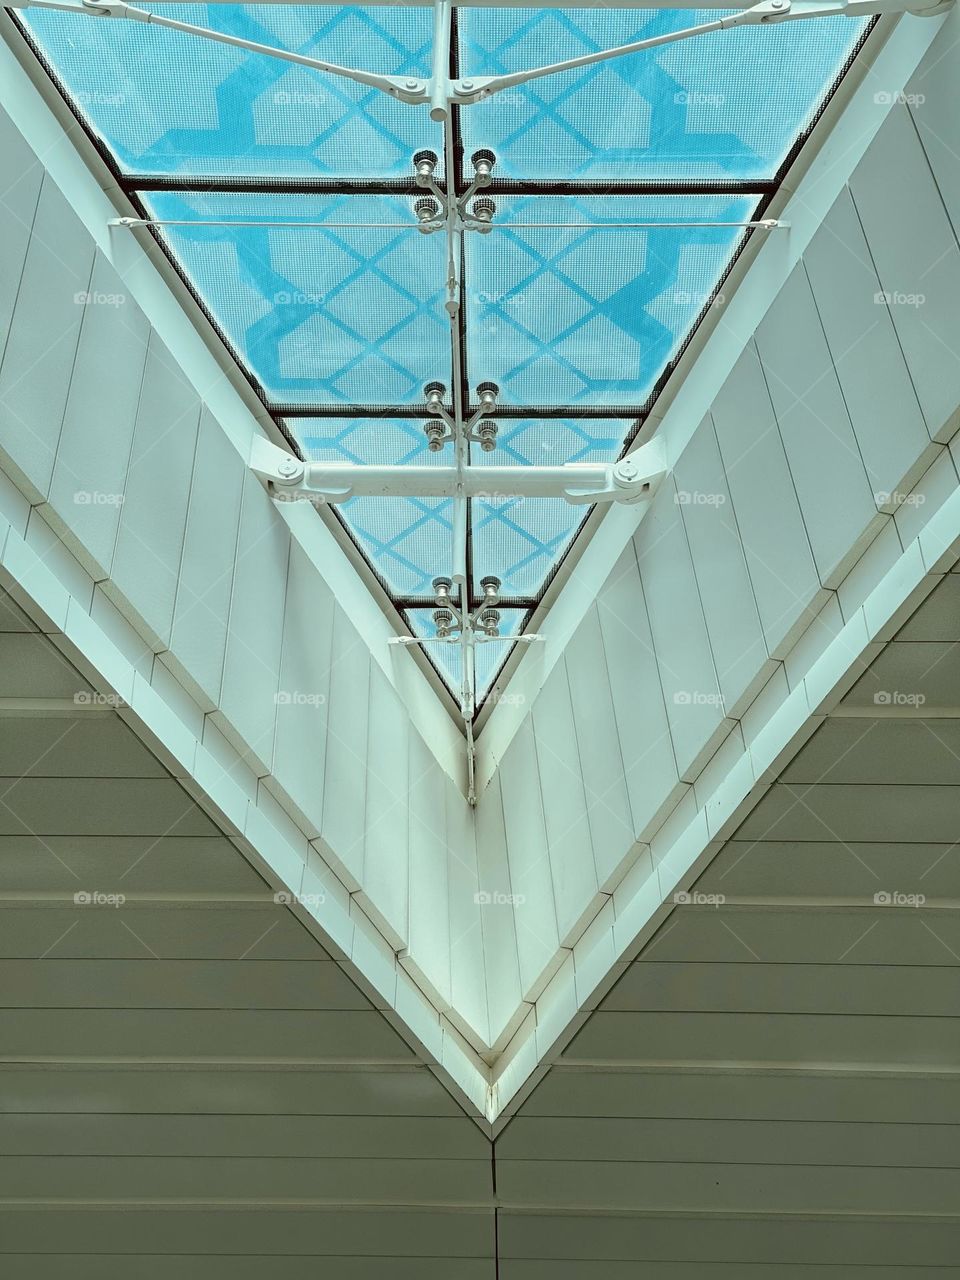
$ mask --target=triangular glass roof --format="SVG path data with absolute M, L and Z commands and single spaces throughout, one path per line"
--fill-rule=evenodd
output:
M 444 459 L 426 448 L 424 384 L 459 379 L 466 412 L 475 411 L 477 384 L 491 380 L 499 386 L 497 449 L 487 455 L 471 444 L 471 463 L 523 466 L 616 460 L 635 436 L 676 360 L 758 219 L 865 34 L 866 21 L 840 17 L 723 31 L 531 81 L 483 101 L 453 108 L 445 126 L 425 110 L 345 79 L 140 22 L 103 21 L 59 11 L 28 10 L 21 19 L 34 45 L 143 216 L 164 223 L 154 229 L 293 446 L 308 460 L 427 465 Z M 353 68 L 414 78 L 429 74 L 434 28 L 430 7 L 161 4 L 162 15 Z M 451 74 L 512 72 L 691 27 L 730 10 L 464 8 L 452 11 Z M 492 493 L 470 501 L 468 564 L 475 605 L 484 575 L 501 579 L 502 636 L 518 635 L 582 524 L 587 509 L 554 499 Z M 357 498 L 335 509 L 387 589 L 413 635 L 432 636 L 432 580 L 452 573 L 452 498 Z M 475 175 L 469 158 L 480 148 L 493 151 L 494 233 L 464 235 L 454 344 L 445 312 L 445 237 L 418 233 L 413 154 L 435 152 L 437 185 L 446 191 L 445 130 L 458 166 L 452 188 L 463 195 Z M 500 642 L 477 652 L 478 703 L 511 646 Z M 427 647 L 451 688 L 460 689 L 462 655 L 454 645 Z

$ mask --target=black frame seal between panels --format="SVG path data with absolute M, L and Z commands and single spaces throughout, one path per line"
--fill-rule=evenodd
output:
M 139 193 L 157 192 L 286 195 L 415 197 L 422 192 L 411 179 L 325 179 L 215 175 L 136 175 L 122 171 L 109 148 L 84 119 L 69 92 L 23 22 L 13 15 L 15 26 L 139 217 L 150 218 Z M 492 196 L 626 197 L 651 195 L 690 196 L 757 196 L 751 220 L 763 219 L 786 177 L 878 21 L 874 18 L 843 64 L 806 127 L 798 135 L 772 180 L 534 181 L 495 179 L 485 191 Z M 157 227 L 147 228 L 295 455 L 302 457 L 300 446 L 287 428 L 284 419 L 323 418 L 428 419 L 424 404 L 396 406 L 283 404 L 271 401 L 194 287 Z M 725 271 L 645 402 L 639 405 L 498 406 L 497 416 L 503 420 L 628 419 L 633 424 L 624 441 L 624 452 L 632 444 L 754 231 L 747 228 Z M 437 181 L 442 190 L 451 179 L 458 194 L 467 191 L 459 105 L 451 108 L 456 172 Z M 579 534 L 578 530 L 534 597 L 503 597 L 504 608 L 531 611 L 537 607 Z M 471 414 L 478 408 L 469 402 L 468 352 L 461 305 L 458 324 L 464 403 Z M 401 616 L 408 610 L 432 607 L 432 600 L 397 596 L 390 592 L 380 580 Z M 450 77 L 459 76 L 458 11 L 453 8 Z M 472 534 L 468 529 L 468 560 L 472 574 Z M 461 291 L 466 285 L 466 263 L 461 261 Z

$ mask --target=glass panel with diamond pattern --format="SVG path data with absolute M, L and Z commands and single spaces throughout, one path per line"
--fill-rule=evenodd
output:
M 488 454 L 471 445 L 471 465 L 523 466 L 616 460 L 634 437 L 700 318 L 724 300 L 718 289 L 750 230 L 742 225 L 762 216 L 798 147 L 865 35 L 867 21 L 835 18 L 725 31 L 536 80 L 453 112 L 448 126 L 460 171 L 444 174 L 444 130 L 426 112 L 365 86 L 259 54 L 139 23 L 94 20 L 83 14 L 30 10 L 19 17 L 25 33 L 142 216 L 165 223 L 153 229 L 290 441 L 310 460 L 425 465 L 450 461 L 426 448 L 424 384 L 461 374 L 464 404 L 475 407 L 476 384 L 492 379 L 500 388 L 497 449 Z M 163 4 L 162 15 L 329 62 L 397 76 L 429 74 L 433 19 L 429 6 Z M 452 66 L 461 77 L 515 71 L 693 26 L 718 10 L 471 8 L 454 10 Z M 473 596 L 487 574 L 502 580 L 502 635 L 518 635 L 589 511 L 585 507 L 491 491 L 471 502 L 469 541 Z M 412 635 L 432 637 L 431 580 L 451 573 L 451 499 L 355 498 L 335 511 L 390 594 Z M 452 336 L 445 303 L 445 236 L 420 234 L 414 214 L 413 154 L 425 148 L 438 154 L 437 181 L 463 193 L 472 179 L 471 154 L 481 147 L 495 152 L 493 231 L 465 234 L 458 320 Z M 424 648 L 456 696 L 462 676 L 459 646 L 432 643 Z M 477 647 L 477 700 L 493 685 L 509 643 Z

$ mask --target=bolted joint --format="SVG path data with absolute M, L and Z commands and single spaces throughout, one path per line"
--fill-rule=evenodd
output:
M 483 593 L 485 607 L 491 607 L 497 604 L 499 600 L 499 594 L 501 586 L 501 580 L 493 575 L 488 575 L 481 579 L 480 586 Z
M 438 157 L 436 153 L 430 150 L 420 150 L 413 155 L 413 163 L 417 186 L 427 187 L 434 175 L 438 161 Z
M 434 611 L 432 616 L 436 631 L 437 637 L 441 639 L 446 639 L 450 637 L 452 633 L 454 624 L 454 616 L 452 612 L 449 608 L 438 608 Z
M 442 382 L 434 381 L 425 385 L 424 390 L 427 412 L 434 415 L 440 415 L 443 410 L 443 405 L 446 389 Z
M 474 433 L 482 451 L 491 452 L 495 450 L 498 430 L 497 423 L 490 419 L 483 419 L 477 425 Z
M 472 215 L 475 221 L 480 224 L 476 229 L 482 234 L 488 234 L 492 227 L 492 222 L 496 209 L 494 201 L 488 197 L 481 197 L 473 201 L 471 209 Z
M 451 594 L 453 585 L 452 581 L 449 577 L 439 576 L 433 580 L 432 586 L 434 592 L 435 602 L 439 609 L 449 606 L 451 599 Z
M 445 424 L 439 421 L 430 421 L 424 425 L 424 431 L 427 438 L 428 448 L 430 452 L 437 452 L 441 451 L 447 438 Z
M 471 160 L 475 173 L 475 180 L 478 186 L 487 186 L 491 181 L 491 175 L 496 162 L 496 154 L 490 149 L 480 149 L 473 153 Z
M 496 407 L 500 390 L 497 384 L 491 381 L 486 381 L 477 385 L 476 392 L 481 409 L 485 413 L 490 414 Z
M 433 197 L 424 197 L 417 200 L 414 205 L 414 211 L 418 221 L 420 232 L 428 233 L 436 228 L 432 225 L 440 213 L 440 206 Z
M 477 625 L 482 634 L 490 638 L 499 638 L 500 611 L 493 607 L 484 607 L 480 612 L 477 619 Z

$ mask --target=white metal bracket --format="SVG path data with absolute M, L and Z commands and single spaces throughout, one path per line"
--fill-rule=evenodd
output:
M 307 500 L 319 505 L 342 503 L 356 497 L 459 497 L 503 501 L 530 498 L 559 498 L 577 506 L 598 503 L 634 504 L 651 499 L 666 471 L 662 444 L 656 438 L 616 463 L 570 463 L 558 466 L 467 466 L 461 470 L 454 466 L 387 466 L 332 462 L 305 462 L 259 436 L 252 443 L 249 465 L 275 498 L 282 501 Z
M 253 442 L 249 464 L 277 500 L 308 500 L 319 505 L 336 504 L 357 496 L 439 496 L 453 499 L 452 577 L 434 581 L 442 624 L 436 638 L 397 637 L 399 644 L 458 643 L 463 653 L 461 704 L 467 751 L 468 801 L 476 804 L 473 722 L 475 706 L 475 651 L 477 644 L 504 641 L 528 643 L 539 637 L 500 637 L 497 626 L 499 581 L 483 578 L 484 604 L 471 613 L 467 542 L 469 500 L 487 496 L 493 498 L 555 497 L 574 504 L 643 502 L 652 496 L 666 469 L 662 445 L 654 439 L 615 464 L 570 464 L 560 467 L 471 467 L 470 442 L 482 442 L 483 419 L 489 408 L 467 418 L 458 329 L 462 290 L 458 272 L 464 231 L 490 231 L 495 207 L 487 198 L 468 203 L 490 181 L 493 153 L 474 154 L 475 179 L 459 196 L 448 176 L 446 192 L 432 179 L 437 156 L 421 152 L 417 183 L 425 192 L 414 208 L 421 232 L 445 231 L 445 309 L 450 321 L 453 403 L 450 412 L 437 400 L 430 411 L 440 429 L 430 439 L 434 448 L 453 443 L 453 466 L 385 467 L 306 462 L 260 438 Z M 361 84 L 413 106 L 427 106 L 432 119 L 444 123 L 445 173 L 453 174 L 457 159 L 449 119 L 451 106 L 471 106 L 505 90 L 543 78 L 725 29 L 820 17 L 910 13 L 933 16 L 944 12 L 955 0 L 938 0 L 920 7 L 912 0 L 765 0 L 691 27 L 548 65 L 497 76 L 462 76 L 451 80 L 452 0 L 435 0 L 433 44 L 429 77 L 391 76 L 343 66 L 177 20 L 116 0 L 0 0 L 0 9 L 48 9 L 151 24 L 256 53 Z
M 342 66 L 176 20 L 117 0 L 81 0 L 80 5 L 58 0 L 0 0 L 0 9 L 49 9 L 143 22 L 256 52 L 366 85 L 408 104 L 428 106 L 431 119 L 446 121 L 451 105 L 467 106 L 485 100 L 499 92 L 537 79 L 702 35 L 747 25 L 770 25 L 786 21 L 836 16 L 858 17 L 909 12 L 918 16 L 935 16 L 948 10 L 956 0 L 936 0 L 930 5 L 917 5 L 914 0 L 762 0 L 757 4 L 695 26 L 551 64 L 497 76 L 462 76 L 451 81 L 448 73 L 452 8 L 449 0 L 436 0 L 432 66 L 430 77 L 392 76 Z

